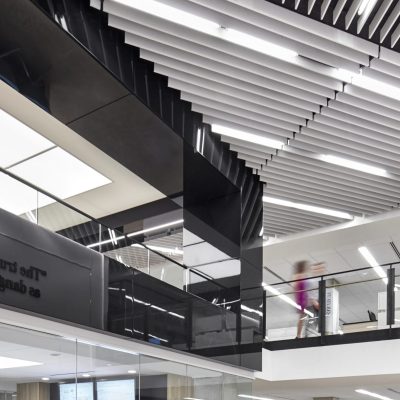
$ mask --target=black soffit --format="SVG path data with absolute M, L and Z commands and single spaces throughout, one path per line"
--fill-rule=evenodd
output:
M 358 15 L 357 11 L 362 2 L 361 0 L 264 0 L 311 18 L 315 20 L 383 46 L 394 50 L 400 52 L 400 2 L 396 0 L 377 0 L 370 14 L 365 20 Z

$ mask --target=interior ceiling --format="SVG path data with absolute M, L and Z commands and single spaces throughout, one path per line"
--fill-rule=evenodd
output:
M 400 50 L 400 27 L 398 19 L 400 15 L 400 5 L 398 1 L 394 0 L 370 0 L 372 8 L 370 14 L 363 17 L 358 17 L 357 13 L 358 9 L 362 3 L 369 0 L 264 0 L 272 3 L 277 4 L 291 10 L 307 16 L 356 35 L 395 50 Z
M 380 376 L 352 377 L 312 380 L 298 380 L 288 381 L 270 382 L 258 379 L 254 382 L 253 389 L 253 395 L 279 400 L 311 400 L 315 398 L 335 398 L 343 400 L 367 400 L 372 398 L 370 397 L 356 393 L 355 390 L 362 389 L 379 394 L 393 400 L 399 400 L 400 396 L 399 375 L 382 375 Z
M 378 214 L 397 207 L 400 191 L 400 167 L 398 163 L 400 116 L 400 95 L 395 90 L 388 90 L 400 84 L 400 55 L 394 51 L 263 0 L 157 0 L 163 3 L 220 24 L 219 32 L 210 35 L 201 27 L 189 27 L 187 22 L 172 22 L 169 15 L 144 12 L 139 10 L 144 3 L 124 0 L 104 0 L 103 8 L 108 14 L 109 25 L 124 31 L 126 43 L 139 47 L 141 57 L 154 62 L 155 71 L 169 77 L 169 86 L 181 91 L 181 98 L 192 103 L 192 110 L 202 113 L 204 123 L 221 125 L 286 143 L 280 150 L 251 143 L 222 134 L 222 138 L 265 183 L 265 194 L 271 197 L 346 212 L 354 216 Z M 343 219 L 288 207 L 266 203 L 264 207 L 264 234 L 270 236 L 291 234 L 341 222 Z M 400 6 L 393 7 L 392 1 L 378 2 L 365 24 L 363 30 L 373 25 L 371 19 L 382 14 L 381 22 L 376 28 L 377 34 L 384 31 L 388 20 L 394 23 L 388 34 L 393 38 L 400 29 L 397 22 Z M 361 1 L 325 1 L 312 1 L 315 10 L 343 5 L 338 24 L 342 18 L 351 18 L 351 27 L 363 18 L 357 14 Z M 327 154 L 384 169 L 386 175 L 378 176 L 322 161 L 321 156 Z M 282 59 L 252 49 L 260 39 L 296 52 L 298 56 Z M 231 29 L 250 35 L 247 45 L 238 45 L 222 37 Z M 372 78 L 379 81 L 381 89 L 356 82 L 361 69 L 363 78 Z M 301 6 L 306 0 L 287 1 L 287 5 L 296 5 Z M 100 8 L 100 1 L 92 0 L 91 5 Z M 383 15 L 381 9 L 389 14 Z
M 23 142 L 24 134 L 19 132 L 20 147 L 14 136 L 11 140 L 7 135 L 19 133 L 4 129 L 1 135 L 3 142 L 0 154 L 1 159 L 0 164 L 4 167 L 14 164 L 10 171 L 65 200 L 70 204 L 93 217 L 98 218 L 164 198 L 165 196 L 155 188 L 92 145 L 76 133 L 0 80 L 0 110 L 4 111 L 34 135 L 35 142 Z M 0 173 L 0 180 L 5 188 L 13 188 L 2 192 L 1 207 L 17 214 L 36 209 L 38 199 L 36 192 Z M 74 212 L 44 196 L 39 196 L 40 215 L 39 223 L 49 229 L 56 231 L 72 225 L 86 222 L 86 218 Z M 84 177 L 76 168 L 72 180 L 66 181 L 75 165 L 70 162 L 71 158 L 87 168 L 91 174 Z M 48 157 L 53 151 L 61 151 L 69 156 L 61 169 L 59 157 Z M 37 162 L 36 168 L 32 168 L 32 163 L 35 159 L 43 162 Z M 18 154 L 18 159 L 10 159 L 10 154 Z M 64 190 L 70 186 L 72 190 Z

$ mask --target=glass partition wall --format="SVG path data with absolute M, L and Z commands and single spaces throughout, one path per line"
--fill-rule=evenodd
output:
M 81 342 L 72 338 L 65 338 L 0 324 L 0 391 L 5 399 L 20 400 L 181 400 L 195 399 L 223 400 L 239 398 L 239 395 L 251 395 L 252 381 L 245 378 L 147 356 Z
M 298 338 L 323 337 L 381 330 L 400 327 L 400 263 L 393 263 L 383 265 L 330 274 L 297 281 L 290 281 L 263 285 L 265 293 L 265 341 L 271 341 L 286 340 Z

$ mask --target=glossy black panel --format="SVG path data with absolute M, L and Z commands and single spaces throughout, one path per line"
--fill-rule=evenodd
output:
M 174 195 L 183 191 L 183 178 L 182 139 L 180 138 L 134 96 L 130 95 L 97 110 L 68 125 L 74 130 L 130 170 L 134 172 L 166 195 Z
M 18 79 L 7 77 L 7 73 L 3 71 L 4 77 L 14 81 L 17 89 L 28 97 L 33 98 L 62 122 L 67 123 L 81 116 L 120 98 L 128 93 L 127 89 L 117 81 L 79 45 L 68 37 L 56 24 L 50 22 L 47 16 L 29 1 L 21 0 L 3 0 L 1 4 L 0 21 L 0 56 L 14 51 L 16 56 L 3 58 L 3 62 L 9 61 L 12 69 L 17 68 L 23 63 L 25 74 L 20 74 Z M 85 57 L 84 63 L 81 57 Z
M 249 352 L 255 355 L 259 352 L 258 346 L 252 346 L 240 345 L 237 339 L 238 313 L 223 308 L 185 292 L 181 291 L 150 276 L 128 267 L 112 259 L 106 258 L 106 266 L 109 278 L 108 293 L 108 330 L 112 332 L 175 349 L 188 351 L 216 359 L 232 362 L 240 365 L 243 355 Z M 251 337 L 257 334 L 253 326 L 246 324 L 246 336 Z

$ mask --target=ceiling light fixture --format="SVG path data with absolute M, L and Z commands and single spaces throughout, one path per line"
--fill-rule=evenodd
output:
M 353 219 L 353 216 L 347 213 L 339 211 L 304 204 L 276 198 L 274 198 L 267 196 L 263 196 L 263 200 L 264 202 L 287 207 L 299 209 L 311 212 L 332 216 L 337 218 L 348 219 Z
M 87 373 L 83 373 L 85 374 L 82 374 L 82 377 L 86 378 L 90 378 L 91 376 L 91 375 Z
M 218 23 L 198 16 L 180 9 L 170 6 L 154 0 L 116 0 L 121 4 L 128 6 L 149 14 L 206 34 L 255 51 L 274 57 L 289 61 L 298 56 L 297 52 L 264 40 L 260 38 L 226 27 L 222 26 Z
M 221 135 L 231 137 L 240 140 L 261 145 L 266 147 L 278 149 L 282 149 L 285 143 L 275 140 L 271 139 L 250 133 L 231 128 L 227 127 L 217 124 L 212 124 L 212 131 Z
M 186 318 L 182 315 L 172 312 L 168 312 L 168 314 L 177 318 L 181 319 L 185 319 Z
M 319 156 L 320 160 L 333 164 L 345 167 L 346 168 L 352 169 L 371 174 L 381 176 L 387 176 L 387 171 L 381 168 L 374 167 L 366 164 L 350 160 L 332 155 L 326 155 L 322 154 L 324 155 Z
M 130 374 L 135 374 L 138 372 L 135 370 L 128 370 L 127 372 Z
M 195 398 L 189 397 L 185 397 L 184 400 L 204 400 L 202 399 Z
M 363 246 L 358 248 L 358 250 L 364 258 L 374 270 L 376 273 L 383 281 L 386 285 L 388 284 L 388 280 L 387 275 L 385 271 L 379 264 L 367 247 Z
M 182 255 L 184 254 L 183 250 L 181 250 L 177 248 L 171 248 L 158 246 L 150 245 L 146 245 L 146 247 L 140 244 L 132 244 L 131 247 L 138 247 L 144 249 L 148 248 L 148 249 L 164 253 L 171 255 Z
M 41 363 L 24 360 L 6 357 L 0 356 L 0 369 L 16 368 L 23 367 L 28 367 L 33 366 L 44 365 Z
M 376 393 L 372 392 L 362 389 L 358 389 L 354 392 L 372 397 L 382 400 L 394 400 L 390 398 L 385 396 L 380 395 Z
M 2 144 L 0 148 L 0 166 L 5 168 L 29 158 L 36 154 L 41 153 L 54 147 L 55 145 L 44 137 L 14 117 L 3 110 L 0 110 L 0 140 Z
M 48 381 L 51 379 L 47 377 L 42 377 L 41 380 L 44 381 Z
M 301 310 L 301 306 L 298 304 L 288 296 L 279 292 L 279 290 L 263 282 L 262 285 L 266 291 L 267 291 L 276 296 L 287 303 L 299 310 Z M 308 310 L 304 310 L 304 313 L 310 316 L 310 317 L 314 317 L 314 314 Z
M 271 400 L 273 399 L 263 397 L 259 397 L 251 395 L 241 394 L 239 394 L 238 397 L 243 398 L 255 400 Z
M 156 226 L 128 234 L 127 237 L 132 237 L 140 235 L 146 233 L 162 229 L 168 227 L 180 224 L 181 224 L 185 221 L 182 219 L 174 221 L 168 223 Z M 108 244 L 117 242 L 125 238 L 125 236 L 120 236 L 116 237 L 114 234 L 114 237 L 106 240 L 91 244 L 86 246 L 87 248 L 91 248 L 105 244 Z
M 358 9 L 358 15 L 363 15 L 363 14 L 367 17 L 368 17 L 375 5 L 377 1 L 378 0 L 363 0 Z

